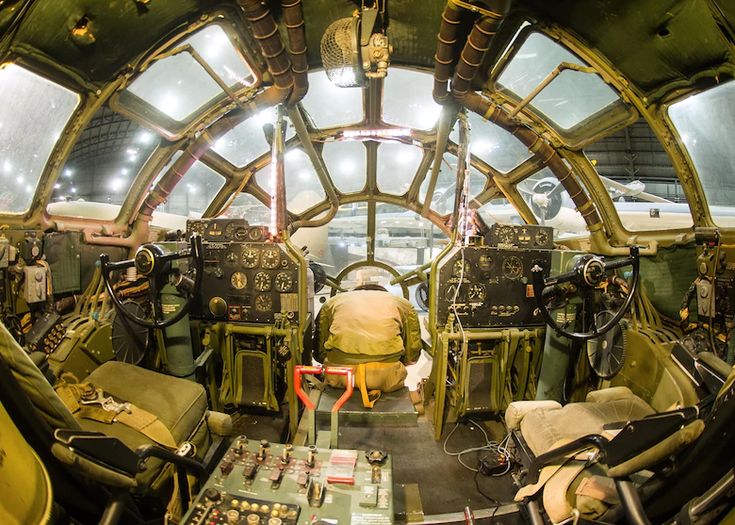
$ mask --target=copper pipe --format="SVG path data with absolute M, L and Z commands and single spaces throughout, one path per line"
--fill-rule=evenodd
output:
M 472 82 L 483 61 L 485 55 L 494 36 L 502 24 L 510 8 L 510 0 L 495 0 L 487 2 L 491 15 L 482 15 L 475 23 L 463 49 L 452 79 L 452 94 L 455 99 L 459 100 L 470 91 Z
M 454 64 L 454 47 L 457 43 L 459 28 L 462 16 L 462 10 L 450 1 L 448 1 L 442 14 L 442 18 L 438 36 L 437 37 L 437 46 L 434 59 L 435 63 L 434 72 L 434 83 L 433 96 L 435 101 L 439 104 L 445 104 L 451 100 L 448 91 L 448 83 L 451 75 L 451 71 Z
M 471 92 L 462 97 L 463 105 L 474 112 L 511 133 L 517 138 L 552 171 L 567 192 L 590 229 L 599 229 L 601 222 L 598 212 L 573 176 L 573 171 L 563 160 L 554 148 L 529 128 L 512 119 L 502 107 L 493 106 L 491 102 L 475 92 Z
M 302 0 L 281 0 L 281 4 L 283 12 L 283 18 L 288 34 L 288 51 L 291 58 L 294 87 L 288 101 L 288 105 L 292 106 L 299 102 L 306 94 L 308 90 L 308 65 L 305 26 L 302 7 Z
M 176 185 L 191 167 L 222 136 L 263 108 L 273 106 L 283 102 L 289 93 L 274 86 L 259 94 L 247 105 L 247 109 L 236 109 L 216 122 L 189 144 L 182 154 L 169 169 L 143 203 L 139 212 L 140 218 L 150 217 L 155 209 L 166 200 Z
M 452 97 L 463 106 L 505 129 L 514 135 L 552 171 L 567 192 L 585 221 L 590 231 L 598 231 L 601 227 L 601 220 L 596 209 L 572 174 L 573 170 L 566 164 L 553 147 L 541 138 L 536 132 L 514 120 L 505 110 L 496 106 L 472 89 L 472 82 L 483 61 L 485 54 L 489 48 L 493 37 L 502 23 L 510 8 L 510 0 L 489 0 L 485 2 L 491 13 L 482 16 L 474 25 L 461 54 L 452 81 Z M 441 77 L 437 78 L 435 68 L 435 86 L 443 81 Z M 443 45 L 440 39 L 439 46 Z
M 238 3 L 243 10 L 253 36 L 257 40 L 262 54 L 265 59 L 275 86 L 280 89 L 290 92 L 293 88 L 294 82 L 291 66 L 291 62 L 280 37 L 276 23 L 269 9 L 259 0 L 238 0 Z

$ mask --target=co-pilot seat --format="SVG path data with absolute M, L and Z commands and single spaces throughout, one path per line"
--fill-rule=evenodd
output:
M 85 417 L 79 410 L 74 415 L 26 353 L 18 344 L 5 327 L 0 322 L 0 356 L 42 420 L 47 423 L 51 430 L 64 429 L 101 432 L 112 437 L 116 437 L 132 450 L 147 444 L 157 444 L 154 440 L 167 441 L 166 430 L 177 446 L 187 441 L 195 445 L 197 458 L 202 459 L 210 442 L 210 437 L 206 419 L 207 411 L 207 401 L 204 387 L 194 382 L 161 374 L 126 363 L 110 361 L 103 364 L 84 379 L 84 383 L 90 384 L 118 401 L 131 403 L 157 429 L 152 432 L 147 428 L 140 430 L 142 424 L 134 421 L 132 426 L 118 422 L 106 423 Z M 170 469 L 163 469 L 164 463 L 159 459 L 150 457 L 145 460 L 145 470 L 137 475 L 135 491 L 142 493 L 157 492 L 170 475 Z
M 537 498 L 541 493 L 544 508 L 554 523 L 570 517 L 575 507 L 586 519 L 598 519 L 611 505 L 619 502 L 613 478 L 625 479 L 653 466 L 676 453 L 694 441 L 702 434 L 705 425 L 701 419 L 693 419 L 667 437 L 623 462 L 611 467 L 596 462 L 590 454 L 592 447 L 583 452 L 570 453 L 546 466 L 540 472 L 538 482 L 521 488 L 515 497 L 519 501 L 528 498 Z M 590 392 L 585 402 L 568 404 L 563 407 L 556 401 L 521 401 L 511 403 L 506 411 L 506 425 L 509 432 L 514 432 L 535 458 L 587 436 L 598 435 L 612 441 L 626 422 L 638 421 L 656 414 L 653 408 L 627 388 L 621 386 Z

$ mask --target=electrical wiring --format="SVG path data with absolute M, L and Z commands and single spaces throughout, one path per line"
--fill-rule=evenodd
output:
M 465 468 L 473 472 L 478 473 L 479 469 L 471 467 L 462 460 L 462 456 L 470 453 L 486 451 L 504 455 L 507 458 L 512 457 L 507 447 L 510 437 L 509 433 L 502 441 L 498 442 L 490 440 L 484 428 L 474 420 L 467 420 L 476 426 L 482 433 L 484 438 L 485 444 L 477 447 L 472 447 L 458 451 L 451 451 L 447 449 L 448 442 L 451 437 L 459 426 L 460 422 L 456 423 L 443 442 L 443 452 L 448 455 L 457 457 L 458 462 Z M 495 477 L 503 476 L 509 472 L 511 467 L 511 462 L 508 460 L 505 471 L 492 475 Z M 478 461 L 478 464 L 486 456 L 485 456 Z

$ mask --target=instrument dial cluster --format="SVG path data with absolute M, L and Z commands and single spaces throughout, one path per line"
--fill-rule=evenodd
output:
M 272 323 L 284 312 L 297 312 L 299 307 L 299 260 L 289 252 L 283 244 L 272 242 L 267 228 L 250 226 L 243 219 L 202 219 L 188 221 L 187 232 L 202 235 L 205 264 L 204 279 L 201 290 L 201 302 L 192 310 L 191 317 L 235 322 Z M 210 304 L 225 306 L 211 310 Z

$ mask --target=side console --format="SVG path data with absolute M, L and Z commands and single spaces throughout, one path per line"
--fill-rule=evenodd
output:
M 298 523 L 361 524 L 393 524 L 392 459 L 382 452 L 374 451 L 366 453 L 351 450 L 304 447 L 249 440 L 241 435 L 233 443 L 198 496 L 182 522 L 188 525 L 211 524 L 260 525 L 294 525 Z

